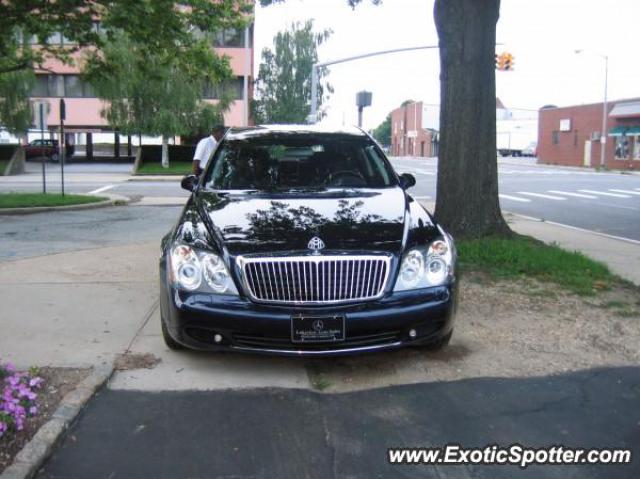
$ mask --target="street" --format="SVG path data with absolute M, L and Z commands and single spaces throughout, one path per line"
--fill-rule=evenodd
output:
M 640 242 L 640 175 L 615 172 L 597 172 L 592 170 L 535 165 L 535 159 L 527 158 L 499 159 L 499 181 L 501 205 L 504 210 L 545 220 Z M 141 181 L 127 181 L 134 178 L 129 177 L 130 165 L 96 164 L 73 164 L 66 167 L 67 191 L 74 193 L 107 193 L 156 199 L 152 204 L 179 204 L 189 195 L 181 189 L 177 181 Z M 409 191 L 418 199 L 435 199 L 437 166 L 434 159 L 402 158 L 391 158 L 392 164 L 398 173 L 408 172 L 415 175 L 418 184 Z M 39 164 L 30 161 L 27 175 L 0 178 L 0 191 L 41 191 L 42 183 Z M 60 191 L 59 169 L 58 165 L 48 165 L 48 191 Z

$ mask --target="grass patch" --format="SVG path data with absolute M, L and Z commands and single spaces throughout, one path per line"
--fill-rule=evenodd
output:
M 534 278 L 540 281 L 553 283 L 581 295 L 591 295 L 600 290 L 609 289 L 617 278 L 611 274 L 606 265 L 591 259 L 578 252 L 570 252 L 554 245 L 548 245 L 528 237 L 519 236 L 512 239 L 492 238 L 473 240 L 461 240 L 457 242 L 460 267 L 462 271 L 480 270 L 497 279 L 510 278 Z
M 0 208 L 42 207 L 51 206 L 60 206 L 84 204 L 98 202 L 104 200 L 104 197 L 95 196 L 67 194 L 63 196 L 57 193 L 53 194 L 31 193 L 0 193 Z
M 184 176 L 192 173 L 192 163 L 188 162 L 176 162 L 170 164 L 168 168 L 164 168 L 161 164 L 153 163 L 148 163 L 141 165 L 135 175 L 175 175 Z
M 0 159 L 0 176 L 4 176 L 4 172 L 10 161 L 11 160 L 6 160 Z

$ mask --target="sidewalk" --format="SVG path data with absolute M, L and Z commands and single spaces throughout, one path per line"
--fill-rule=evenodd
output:
M 511 228 L 519 234 L 531 236 L 547 243 L 555 243 L 567 250 L 580 252 L 591 258 L 606 264 L 612 272 L 640 286 L 640 242 L 624 239 L 618 239 L 609 235 L 551 222 L 503 211 L 503 215 Z M 435 210 L 434 202 L 421 202 L 430 213 Z

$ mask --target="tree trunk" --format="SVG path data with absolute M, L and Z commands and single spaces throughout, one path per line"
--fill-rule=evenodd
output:
M 500 0 L 435 0 L 434 16 L 439 38 L 441 73 L 440 137 L 437 184 L 436 217 L 453 235 L 464 237 L 480 237 L 490 235 L 510 235 L 510 230 L 503 218 L 499 205 L 497 167 L 496 136 L 495 40 L 496 36 L 496 25 L 499 15 Z
M 168 142 L 168 137 L 163 135 L 162 138 L 162 165 L 164 168 L 168 168 L 169 166 Z

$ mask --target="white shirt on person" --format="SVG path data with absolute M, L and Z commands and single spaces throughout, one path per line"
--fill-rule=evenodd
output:
M 196 161 L 196 160 L 200 161 L 200 168 L 204 169 L 208 163 L 209 159 L 217 144 L 215 138 L 211 135 L 207 137 L 200 140 L 197 144 L 194 155 L 193 160 Z

